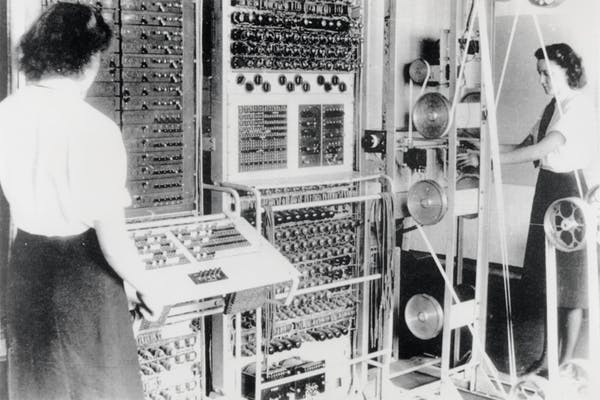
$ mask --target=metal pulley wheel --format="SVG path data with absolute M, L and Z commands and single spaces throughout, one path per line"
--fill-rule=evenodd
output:
M 421 135 L 427 139 L 435 139 L 441 137 L 445 132 L 450 122 L 450 118 L 451 106 L 449 101 L 442 94 L 435 92 L 431 92 L 423 95 L 416 101 L 412 113 L 413 122 L 416 129 Z
M 585 198 L 586 202 L 590 205 L 595 213 L 596 217 L 597 225 L 597 231 L 596 229 L 597 239 L 598 243 L 600 243 L 600 185 L 596 185 L 591 188 L 587 193 Z
M 519 381 L 513 387 L 510 392 L 509 399 L 512 400 L 543 400 L 548 398 L 550 388 L 550 384 L 548 380 L 542 377 L 535 375 L 530 375 Z
M 433 180 L 422 180 L 413 184 L 408 191 L 407 202 L 407 208 L 412 218 L 420 225 L 432 225 L 437 223 L 442 220 L 447 210 L 447 196 L 440 184 Z
M 585 246 L 587 235 L 596 232 L 596 221 L 591 208 L 584 200 L 576 197 L 569 197 L 554 201 L 548 208 L 544 217 L 544 227 L 545 233 L 549 241 L 559 250 L 566 252 L 570 252 L 583 249 Z
M 443 309 L 437 300 L 433 297 L 427 294 L 421 293 L 413 296 L 409 299 L 406 305 L 404 315 L 407 326 L 411 333 L 416 337 L 423 340 L 429 340 L 438 336 L 442 329 L 443 325 Z
M 562 364 L 559 369 L 560 381 L 560 386 L 563 392 L 563 398 L 566 398 L 574 400 L 582 400 L 587 399 L 591 400 L 592 392 L 590 387 L 592 374 L 591 364 L 589 360 L 579 359 L 572 359 Z
M 431 73 L 431 68 L 428 62 L 421 58 L 420 58 L 413 61 L 409 66 L 408 73 L 410 78 L 414 83 L 419 84 L 424 83 L 427 78 Z

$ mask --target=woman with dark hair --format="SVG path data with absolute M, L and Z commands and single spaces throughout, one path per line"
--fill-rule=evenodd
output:
M 126 173 L 126 155 L 118 126 L 85 102 L 84 98 L 99 69 L 101 53 L 109 47 L 113 32 L 96 9 L 81 4 L 57 3 L 35 21 L 20 43 L 20 66 L 29 83 L 0 103 L 0 185 L 9 202 L 12 219 L 17 231 L 12 247 L 7 280 L 7 333 L 9 348 L 9 399 L 143 399 L 136 348 L 123 281 L 129 283 L 135 290 L 147 318 L 154 319 L 160 314 L 160 302 L 155 293 L 159 293 L 143 276 L 144 268 L 125 229 L 124 208 L 130 201 L 125 185 Z
M 520 309 L 526 315 L 544 310 L 546 297 L 545 262 L 545 235 L 543 225 L 544 216 L 549 205 L 557 199 L 574 196 L 579 197 L 585 195 L 587 188 L 583 171 L 591 166 L 594 158 L 598 156 L 598 134 L 595 128 L 595 112 L 591 101 L 579 90 L 585 86 L 586 80 L 582 60 L 568 44 L 560 43 L 537 49 L 535 55 L 540 82 L 546 94 L 553 97 L 523 142 L 517 145 L 500 145 L 500 163 L 519 163 L 532 162 L 539 168 L 532 208 L 525 254 L 521 293 L 525 293 Z M 557 251 L 560 358 L 561 364 L 573 357 L 582 321 L 583 309 L 587 307 L 585 260 L 584 250 L 567 253 Z M 472 162 L 472 153 L 461 158 L 463 164 Z M 536 365 L 542 367 L 544 355 Z

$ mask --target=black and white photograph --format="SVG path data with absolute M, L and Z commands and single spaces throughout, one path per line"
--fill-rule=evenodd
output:
M 600 5 L 597 0 L 0 0 L 0 400 L 594 400 L 600 397 Z

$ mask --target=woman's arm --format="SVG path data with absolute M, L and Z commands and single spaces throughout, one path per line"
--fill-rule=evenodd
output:
M 527 146 L 518 147 L 511 151 L 507 152 L 502 152 L 500 155 L 500 162 L 504 164 L 509 164 L 529 162 L 541 159 L 565 143 L 565 138 L 559 131 L 551 131 L 540 142 Z
M 468 166 L 479 167 L 479 152 L 478 148 L 477 150 L 468 150 L 465 152 L 457 154 L 458 166 L 461 168 Z M 500 154 L 507 153 L 511 152 L 524 147 L 529 146 L 533 144 L 533 136 L 529 133 L 521 143 L 517 144 L 499 144 L 499 150 Z
M 94 221 L 94 227 L 96 231 L 101 249 L 107 261 L 110 265 L 121 278 L 128 283 L 137 291 L 143 306 L 147 308 L 146 312 L 142 309 L 145 318 L 149 320 L 155 320 L 159 318 L 165 305 L 159 297 L 160 290 L 152 289 L 155 285 L 146 279 L 144 275 L 145 268 L 138 255 L 132 240 L 127 233 L 123 212 L 121 211 Z

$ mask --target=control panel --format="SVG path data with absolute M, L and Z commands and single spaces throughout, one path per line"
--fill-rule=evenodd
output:
M 287 167 L 287 107 L 283 105 L 246 105 L 239 107 L 238 121 L 239 131 L 239 171 L 246 171 L 283 168 Z
M 298 294 L 289 306 L 278 305 L 272 311 L 272 342 L 264 341 L 263 353 L 270 354 L 299 347 L 305 342 L 324 341 L 346 335 L 354 327 L 358 295 L 353 287 L 344 283 L 359 275 L 357 248 L 361 221 L 357 212 L 352 204 L 303 208 L 273 213 L 273 233 L 274 245 L 294 266 L 299 274 Z M 306 187 L 289 187 L 277 194 L 277 189 L 266 189 L 262 191 L 264 195 L 263 204 L 294 204 L 295 200 L 289 199 L 299 196 L 307 200 L 314 198 L 340 198 L 351 195 L 356 188 L 351 184 L 329 186 L 329 194 L 325 189 L 327 185 Z M 243 314 L 242 326 L 244 330 L 242 353 L 249 356 L 255 353 L 255 316 L 253 312 Z M 254 217 L 252 209 L 248 209 L 246 215 L 252 222 Z M 275 292 L 283 294 L 286 288 L 281 285 Z
M 243 218 L 218 214 L 215 215 L 159 220 L 129 224 L 128 228 L 137 248 L 140 257 L 146 265 L 146 278 L 163 289 L 164 294 L 171 304 L 179 304 L 194 300 L 220 296 L 249 289 L 297 281 L 298 274 L 286 259 L 278 252 L 250 225 Z
M 128 186 L 132 199 L 131 206 L 127 212 L 129 217 L 136 217 L 193 210 L 195 205 L 196 185 L 194 177 L 196 136 L 196 99 L 195 56 L 196 41 L 195 0 L 170 0 L 166 2 L 156 2 L 141 0 L 84 0 L 80 1 L 101 8 L 103 17 L 112 25 L 114 34 L 111 46 L 103 56 L 97 78 L 88 92 L 87 101 L 118 124 L 121 128 L 128 156 Z M 48 6 L 58 1 L 43 0 L 43 5 Z
M 215 1 L 209 8 L 209 18 L 216 39 L 211 54 L 211 77 L 210 96 L 213 100 L 212 132 L 216 135 L 216 155 L 213 159 L 213 170 L 218 171 L 218 181 L 232 181 L 268 177 L 291 177 L 352 171 L 354 158 L 355 116 L 355 84 L 360 65 L 362 42 L 361 2 L 352 0 L 328 1 L 245 1 Z

